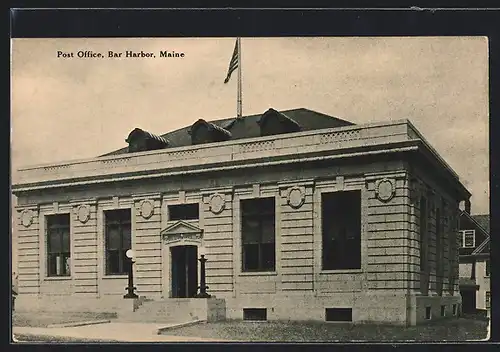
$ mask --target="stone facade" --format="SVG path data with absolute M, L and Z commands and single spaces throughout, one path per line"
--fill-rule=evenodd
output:
M 122 309 L 128 276 L 105 275 L 105 262 L 103 214 L 107 209 L 131 209 L 132 247 L 136 253 L 134 276 L 138 294 L 154 300 L 167 300 L 171 295 L 171 248 L 182 245 L 206 248 L 206 278 L 210 293 L 225 301 L 225 316 L 231 319 L 242 319 L 245 308 L 267 308 L 267 319 L 324 320 L 326 308 L 351 308 L 353 322 L 377 322 L 413 325 L 423 321 L 458 314 L 461 301 L 458 286 L 457 216 L 459 202 L 471 197 L 453 172 L 408 121 L 345 127 L 205 145 L 167 149 L 113 156 L 62 164 L 20 169 L 21 181 L 13 187 L 18 199 L 16 224 L 19 230 L 19 294 L 16 304 L 17 309 L 43 310 L 110 311 Z M 359 190 L 361 197 L 361 267 L 357 269 L 323 270 L 321 264 L 322 243 L 321 194 L 340 191 Z M 264 272 L 242 272 L 241 200 L 272 196 L 275 200 L 275 270 Z M 70 277 L 47 277 L 45 216 L 62 213 L 71 215 L 71 248 Z M 169 221 L 169 205 L 199 203 L 199 215 L 197 220 Z M 421 200 L 424 195 L 427 203 L 426 235 L 421 237 Z M 426 263 L 422 266 L 419 259 L 424 250 Z

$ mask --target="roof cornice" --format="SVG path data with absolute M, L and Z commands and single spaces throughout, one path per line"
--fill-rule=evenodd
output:
M 464 197 L 470 194 L 461 183 L 454 172 L 424 139 L 423 140 L 408 120 L 366 124 L 299 132 L 197 145 L 118 155 L 61 163 L 19 168 L 19 182 L 12 187 L 14 193 L 43 189 L 142 179 L 207 172 L 318 161 L 402 152 L 419 151 L 439 169 L 442 174 Z
M 191 174 L 195 174 L 219 171 L 226 171 L 238 169 L 249 169 L 289 164 L 330 160 L 345 158 L 406 152 L 418 151 L 418 147 L 411 140 L 397 145 L 388 145 L 384 144 L 365 147 L 362 151 L 354 149 L 328 155 L 315 156 L 304 154 L 296 154 L 293 158 L 289 157 L 285 158 L 277 156 L 250 160 L 246 160 L 241 163 L 235 163 L 234 161 L 222 163 L 216 163 L 209 165 L 199 165 L 189 168 L 181 167 L 174 169 L 161 170 L 132 173 L 113 174 L 109 175 L 92 177 L 91 179 L 77 178 L 53 182 L 43 182 L 27 184 L 21 184 L 13 185 L 13 192 L 16 193 L 44 189 L 56 188 L 116 182 L 158 178 Z

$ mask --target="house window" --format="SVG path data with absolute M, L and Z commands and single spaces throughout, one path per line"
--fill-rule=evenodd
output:
M 471 248 L 475 247 L 475 230 L 462 230 L 460 231 L 461 237 L 461 247 L 466 248 Z
M 427 320 L 431 320 L 432 316 L 432 314 L 431 307 L 426 307 L 425 310 L 425 319 Z
M 241 200 L 242 224 L 242 271 L 275 271 L 275 198 L 258 198 L 260 199 Z
M 485 265 L 485 276 L 488 277 L 490 276 L 490 260 L 486 260 Z
M 361 191 L 347 191 L 343 192 L 322 193 L 322 267 L 324 270 L 347 269 L 357 269 L 361 268 Z
M 121 209 L 119 210 L 115 210 L 105 211 L 105 245 L 106 267 L 106 275 L 121 275 L 129 273 L 130 260 L 126 256 L 126 251 L 131 248 L 131 209 Z
M 457 304 L 453 304 L 452 307 L 452 312 L 453 316 L 456 316 L 457 314 L 458 309 L 458 305 Z
M 59 214 L 55 215 L 51 215 L 47 216 L 47 276 L 70 276 L 70 259 L 71 255 L 70 244 L 70 214 Z
M 490 291 L 486 291 L 485 294 L 485 305 L 488 310 L 490 307 L 491 300 L 491 296 Z
M 199 219 L 199 203 L 193 203 L 191 204 L 186 204 L 170 205 L 168 206 L 169 220 L 173 221 L 180 220 L 195 220 Z

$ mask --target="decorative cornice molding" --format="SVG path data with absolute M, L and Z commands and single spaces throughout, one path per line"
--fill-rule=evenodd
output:
M 40 209 L 40 204 L 27 204 L 23 205 L 18 205 L 14 206 L 14 208 L 17 212 L 21 212 L 24 210 L 32 210 L 36 212 L 38 212 Z
M 316 180 L 313 178 L 309 178 L 307 179 L 303 179 L 291 180 L 281 181 L 276 184 L 278 184 L 278 188 L 283 189 L 284 189 L 295 186 L 302 186 L 309 187 L 314 186 Z
M 198 244 L 201 244 L 202 238 L 202 233 L 178 233 L 180 234 L 175 234 L 167 235 L 163 236 L 163 240 L 164 244 L 169 245 L 179 242 L 190 242 Z
M 167 193 L 161 193 L 160 198 L 162 202 L 175 201 L 177 201 L 179 198 L 179 192 L 171 192 Z
M 215 193 L 226 194 L 232 194 L 234 190 L 234 186 L 228 186 L 230 187 L 225 186 L 227 187 L 220 187 L 204 188 L 200 190 L 200 194 L 203 196 L 209 196 Z
M 158 200 L 159 200 L 162 198 L 162 194 L 159 192 L 149 192 L 147 193 L 136 193 L 132 194 L 132 198 L 135 202 L 139 201 L 139 202 L 145 199 Z
M 200 243 L 203 237 L 203 229 L 196 226 L 187 222 L 180 220 L 171 225 L 168 226 L 160 232 L 162 240 L 165 244 L 169 244 L 182 241 L 188 241 Z
M 230 170 L 247 168 L 252 169 L 260 167 L 302 163 L 314 161 L 333 160 L 360 156 L 377 155 L 399 152 L 408 152 L 418 150 L 418 146 L 410 141 L 400 142 L 388 143 L 370 146 L 365 146 L 363 151 L 344 149 L 337 149 L 326 151 L 324 155 L 318 156 L 308 155 L 311 153 L 304 153 L 301 155 L 291 155 L 286 160 L 281 156 L 277 156 L 267 157 L 242 163 L 235 163 L 234 160 L 218 162 L 218 165 L 206 165 L 200 164 L 194 165 L 188 169 L 184 167 L 174 168 L 168 171 L 160 170 L 151 170 L 151 172 L 146 174 L 138 174 L 134 171 L 126 172 L 122 172 L 118 174 L 109 174 L 96 176 L 91 180 L 81 180 L 77 177 L 72 179 L 62 180 L 57 183 L 50 183 L 47 181 L 19 184 L 13 185 L 13 193 L 33 190 L 71 186 L 95 184 L 107 182 L 111 182 L 131 180 L 148 179 L 171 176 L 184 176 L 188 174 Z
M 70 200 L 69 203 L 72 206 L 77 206 L 82 204 L 95 205 L 96 205 L 99 199 L 98 197 L 94 197 L 92 198 L 78 199 L 74 200 Z
M 406 178 L 408 174 L 406 171 L 389 171 L 387 172 L 366 173 L 365 172 L 364 176 L 367 181 L 376 181 L 382 178 L 389 178 L 397 180 L 398 179 Z
M 174 234 L 181 233 L 202 233 L 203 229 L 188 222 L 181 220 L 179 220 L 163 229 L 160 233 L 161 236 L 176 233 Z
M 234 188 L 234 194 L 233 192 L 234 197 L 243 196 L 247 196 L 252 194 L 253 190 L 253 188 L 249 185 L 242 185 Z

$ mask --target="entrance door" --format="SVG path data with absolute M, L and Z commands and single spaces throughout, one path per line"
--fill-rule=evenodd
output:
M 171 248 L 171 254 L 172 270 L 171 274 L 172 290 L 172 298 L 185 298 L 194 297 L 197 292 L 198 281 L 197 254 L 197 246 L 177 246 Z
M 462 300 L 462 312 L 465 313 L 475 313 L 476 311 L 476 291 L 472 289 L 463 289 L 465 290 L 461 290 Z

